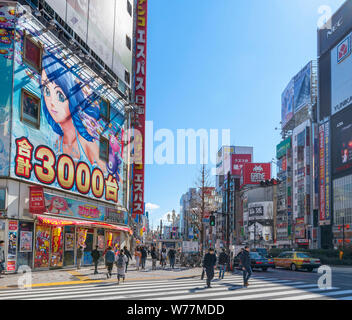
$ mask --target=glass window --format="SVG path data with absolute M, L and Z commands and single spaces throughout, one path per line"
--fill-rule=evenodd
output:
M 106 138 L 102 137 L 100 138 L 100 142 L 99 155 L 100 159 L 106 162 L 108 162 L 109 154 L 109 142 Z
M 100 114 L 103 119 L 107 122 L 111 121 L 110 120 L 110 104 L 108 100 L 102 99 L 101 98 L 100 107 Z
M 131 50 L 131 39 L 127 34 L 126 36 L 126 45 L 129 50 Z
M 5 210 L 6 208 L 6 189 L 4 188 L 5 189 L 0 189 L 0 210 Z
M 343 224 L 343 218 L 345 223 L 352 223 L 352 174 L 338 179 L 335 179 L 333 183 L 334 205 L 333 204 L 334 216 L 334 224 L 340 225 Z
M 125 82 L 129 84 L 130 82 L 130 73 L 127 71 L 125 71 Z
M 132 6 L 129 0 L 127 0 L 127 10 L 130 16 L 132 17 Z
M 310 256 L 304 253 L 296 253 L 297 258 L 310 258 Z
M 28 65 L 33 68 L 39 73 L 41 73 L 42 59 L 42 55 L 43 49 L 41 45 L 33 40 L 30 35 L 26 34 L 24 34 L 23 51 L 23 61 Z

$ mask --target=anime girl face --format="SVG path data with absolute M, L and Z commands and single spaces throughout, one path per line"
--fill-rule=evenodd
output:
M 44 100 L 50 115 L 55 122 L 59 124 L 64 122 L 70 119 L 71 115 L 69 107 L 69 101 L 66 96 L 61 87 L 54 82 L 50 82 L 44 69 L 42 74 L 43 94 Z
M 68 209 L 68 205 L 65 199 L 58 197 L 53 197 L 51 203 L 51 209 L 55 208 L 56 209 L 60 210 L 64 210 Z

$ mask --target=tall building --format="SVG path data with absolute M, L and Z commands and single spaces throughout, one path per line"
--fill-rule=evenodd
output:
M 321 237 L 321 246 L 325 248 L 338 247 L 351 244 L 352 238 L 352 231 L 350 227 L 352 220 L 352 135 L 351 131 L 352 121 L 352 58 L 351 54 L 352 24 L 352 1 L 345 1 L 343 5 L 335 12 L 331 18 L 318 32 L 318 40 L 319 94 L 318 105 L 319 165 L 319 222 Z
M 131 205 L 131 169 L 130 158 L 131 146 L 123 133 L 129 131 L 132 115 L 124 111 L 134 98 L 134 31 L 136 27 L 135 1 L 112 0 L 102 3 L 98 0 L 82 1 L 24 0 L 15 2 L 0 1 L 0 26 L 2 40 L 0 46 L 0 68 L 2 72 L 0 104 L 2 119 L 0 126 L 1 149 L 0 154 L 0 190 L 2 203 L 0 214 L 0 239 L 5 241 L 6 255 L 5 265 L 8 272 L 14 272 L 23 264 L 35 269 L 46 269 L 76 265 L 77 247 L 84 247 L 83 265 L 92 264 L 90 252 L 97 245 L 102 252 L 108 245 L 117 248 L 130 245 L 132 231 L 129 225 L 129 212 Z

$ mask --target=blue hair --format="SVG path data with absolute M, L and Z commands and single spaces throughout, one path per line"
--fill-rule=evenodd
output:
M 83 93 L 79 84 L 75 80 L 69 69 L 58 59 L 53 55 L 49 53 L 45 53 L 42 60 L 42 67 L 46 74 L 49 81 L 54 82 L 62 89 L 69 102 L 69 108 L 74 126 L 81 136 L 88 141 L 93 141 L 94 137 L 89 134 L 83 124 L 79 114 L 80 110 L 97 120 L 100 118 L 100 109 L 92 106 L 92 102 L 98 98 L 96 94 L 93 93 L 89 98 L 86 98 Z M 42 103 L 43 111 L 48 122 L 54 131 L 61 136 L 65 135 L 60 125 L 54 121 L 49 112 L 44 99 L 44 86 L 42 86 Z

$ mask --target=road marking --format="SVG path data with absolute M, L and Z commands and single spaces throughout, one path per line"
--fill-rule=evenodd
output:
M 339 295 L 348 294 L 352 293 L 352 290 L 343 290 L 339 291 L 329 292 L 323 293 L 327 290 L 322 289 L 322 293 L 318 295 L 319 294 L 308 294 L 300 296 L 287 298 L 288 297 L 276 299 L 277 300 L 298 300 L 307 299 L 318 298 L 322 298 L 325 296 L 335 296 Z M 338 288 L 331 288 L 333 289 L 328 289 L 330 290 L 334 289 L 335 290 Z M 311 291 L 313 291 L 312 289 Z

